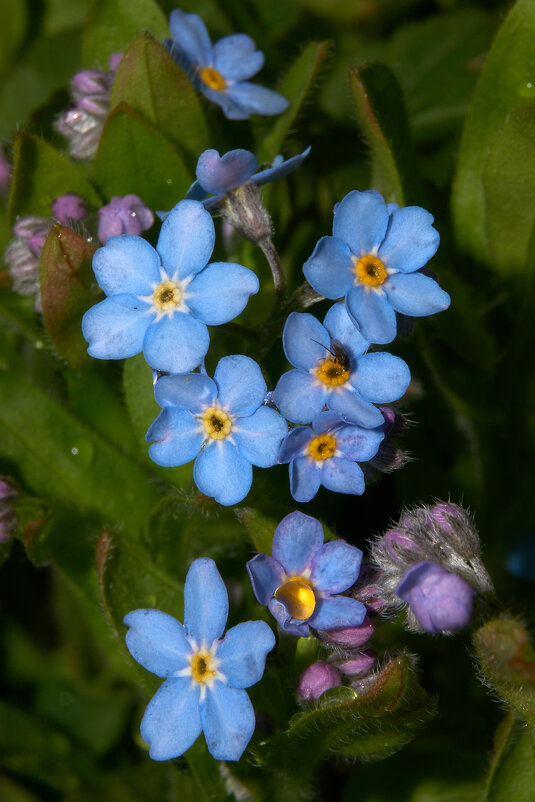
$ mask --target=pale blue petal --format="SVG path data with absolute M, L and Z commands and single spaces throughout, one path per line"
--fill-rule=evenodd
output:
M 197 179 L 191 185 L 187 191 L 184 198 L 190 200 L 203 201 L 206 199 L 208 193 L 203 187 Z M 156 212 L 162 221 L 165 220 L 169 213 L 170 212 Z M 198 161 L 202 159 L 203 153 Z M 216 153 L 218 151 L 213 151 Z
M 252 468 L 250 462 L 243 457 L 232 443 L 228 439 L 213 442 L 201 452 L 195 462 L 193 474 L 194 481 L 201 492 L 213 498 L 222 505 L 228 506 L 236 504 L 243 500 L 248 493 L 252 483 Z
M 246 34 L 240 33 L 224 37 L 214 44 L 213 50 L 214 66 L 228 82 L 238 82 L 247 80 L 258 72 L 264 64 L 264 54 L 256 49 L 256 45 L 253 39 Z
M 355 278 L 351 251 L 346 243 L 334 237 L 324 236 L 318 242 L 312 255 L 303 266 L 303 272 L 307 280 L 314 290 L 329 299 L 337 299 L 344 296 L 353 285 Z
M 212 688 L 207 690 L 206 696 L 201 709 L 202 725 L 209 753 L 217 760 L 239 760 L 251 738 L 255 728 L 255 716 L 253 707 L 245 690 L 229 687 L 217 681 Z
M 386 205 L 380 194 L 372 190 L 361 192 L 355 190 L 347 194 L 337 207 L 333 223 L 333 235 L 347 244 L 355 256 L 359 257 L 369 254 L 381 244 L 385 235 L 389 218 Z
M 327 395 L 324 385 L 314 375 L 298 370 L 291 370 L 281 376 L 274 390 L 274 400 L 283 415 L 289 420 L 295 423 L 308 423 L 322 411 Z
M 217 648 L 216 657 L 220 662 L 219 669 L 224 676 L 228 685 L 235 688 L 247 688 L 260 681 L 264 672 L 267 654 L 275 647 L 275 638 L 268 624 L 263 621 L 248 621 L 237 625 L 229 630 Z
M 316 629 L 322 630 L 326 630 L 358 626 L 362 623 L 366 614 L 366 608 L 362 603 L 352 598 L 341 596 L 335 596 L 335 597 L 323 599 L 318 599 L 315 610 L 309 621 L 310 625 Z
M 214 561 L 209 558 L 197 558 L 191 565 L 187 574 L 184 589 L 184 623 L 187 635 L 193 638 L 198 647 L 210 648 L 214 641 L 222 636 L 226 625 L 228 614 L 228 596 L 226 588 Z
M 329 410 L 326 410 L 313 420 L 311 426 L 315 433 L 318 434 L 335 431 L 347 423 L 339 415 Z
M 371 459 L 377 454 L 379 447 L 385 436 L 382 425 L 380 427 L 367 429 L 359 426 L 345 426 L 337 431 L 336 435 L 337 443 L 337 447 L 342 453 L 343 457 L 351 461 L 360 462 L 365 462 Z
M 149 456 L 156 464 L 166 467 L 176 467 L 187 463 L 195 459 L 200 450 L 206 434 L 197 420 L 187 410 L 175 407 L 165 407 L 150 427 L 146 436 L 147 443 L 153 441 L 149 448 Z
M 142 350 L 144 337 L 154 317 L 150 306 L 132 295 L 117 295 L 107 298 L 89 309 L 84 315 L 82 321 L 82 334 L 89 344 L 88 352 L 91 356 L 102 359 L 120 359 L 134 356 Z
M 127 614 L 124 619 L 124 623 L 130 628 L 126 635 L 126 645 L 133 658 L 146 669 L 160 677 L 165 678 L 188 666 L 191 658 L 191 647 L 186 638 L 184 628 L 175 618 L 161 611 L 152 609 L 138 609 Z
M 344 303 L 338 303 L 333 305 L 327 313 L 324 322 L 324 326 L 328 331 L 332 338 L 342 344 L 350 359 L 354 360 L 365 352 L 369 346 L 369 342 L 364 338 L 349 315 Z
M 396 337 L 397 327 L 395 312 L 385 295 L 372 289 L 361 286 L 351 287 L 346 299 L 347 308 L 348 312 L 365 338 L 374 343 L 382 344 L 391 342 Z
M 182 279 L 197 273 L 205 267 L 211 256 L 215 241 L 215 230 L 211 215 L 205 209 L 201 202 L 192 200 L 182 200 L 172 209 L 162 224 L 157 246 L 157 250 L 168 275 Z
M 155 385 L 155 397 L 157 402 L 161 407 L 172 406 L 180 407 L 198 415 L 206 406 L 212 406 L 217 394 L 217 387 L 214 381 L 207 376 L 197 373 L 190 373 L 167 376 L 162 376 Z
M 252 176 L 257 166 L 257 157 L 249 151 L 241 149 L 231 150 L 220 157 L 218 150 L 210 149 L 203 152 L 197 161 L 196 173 L 199 184 L 208 192 L 216 195 L 225 193 L 241 184 Z
M 207 352 L 209 345 L 209 335 L 205 323 L 189 315 L 179 312 L 175 312 L 171 315 L 165 315 L 158 321 L 153 323 L 148 329 L 144 339 L 143 350 L 146 361 L 153 369 L 171 373 L 187 373 L 199 366 Z
M 319 521 L 299 511 L 295 511 L 286 516 L 278 525 L 273 538 L 272 555 L 281 565 L 289 576 L 299 576 L 307 568 L 311 566 L 313 559 L 323 545 L 323 530 Z
M 267 388 L 259 366 L 254 360 L 243 355 L 233 355 L 222 358 L 219 362 L 214 375 L 214 379 L 219 389 L 218 399 L 221 406 L 235 415 L 244 416 L 251 415 L 263 402 Z
M 380 426 L 384 423 L 384 418 L 380 410 L 367 400 L 360 397 L 358 393 L 352 391 L 349 385 L 345 385 L 329 394 L 327 398 L 327 403 L 330 410 L 342 417 L 345 421 L 349 421 L 365 428 L 370 429 Z
M 357 463 L 348 460 L 344 458 L 333 457 L 324 461 L 321 480 L 323 485 L 329 490 L 333 492 L 357 495 L 361 495 L 365 489 L 365 484 L 363 472 Z
M 341 540 L 325 543 L 314 559 L 310 580 L 314 588 L 320 592 L 339 593 L 346 590 L 354 584 L 358 577 L 363 556 L 361 550 Z
M 129 234 L 110 237 L 105 246 L 98 249 L 93 256 L 93 269 L 98 283 L 107 295 L 123 294 L 146 295 L 151 295 L 155 284 L 160 283 L 160 260 L 158 254 L 150 244 L 141 237 Z
M 232 436 L 238 450 L 247 461 L 256 466 L 263 468 L 271 467 L 276 463 L 282 439 L 286 436 L 288 428 L 286 422 L 278 412 L 262 405 L 252 416 L 238 418 L 232 430 Z
M 402 397 L 407 389 L 411 379 L 410 371 L 406 363 L 398 357 L 385 352 L 365 354 L 358 361 L 357 369 L 351 376 L 350 382 L 364 398 L 376 403 L 389 403 Z
M 244 266 L 234 263 L 221 262 L 210 264 L 196 276 L 188 287 L 186 301 L 193 314 L 205 323 L 211 325 L 219 325 L 230 321 L 242 312 L 246 305 L 250 296 L 257 293 L 259 288 L 259 281 L 254 272 Z
M 391 276 L 384 284 L 384 290 L 393 308 L 402 313 L 414 317 L 425 316 L 443 311 L 449 307 L 451 298 L 438 284 L 435 280 L 418 272 L 408 274 L 398 273 Z
M 279 462 L 282 464 L 287 463 L 299 456 L 303 455 L 308 445 L 314 434 L 311 428 L 307 426 L 300 426 L 290 430 L 281 447 L 279 454 Z
M 142 738 L 150 745 L 150 757 L 157 761 L 169 760 L 181 756 L 195 741 L 202 731 L 202 727 L 199 706 L 199 684 L 193 685 L 190 677 L 168 679 L 162 685 L 148 704 L 140 728 Z
M 288 361 L 295 367 L 307 371 L 318 366 L 329 354 L 330 342 L 329 334 L 322 324 L 311 314 L 293 312 L 287 318 L 283 332 L 283 347 Z
M 272 166 L 255 174 L 252 178 L 252 182 L 258 186 L 264 185 L 266 183 L 276 180 L 289 174 L 299 166 L 310 153 L 311 147 L 309 146 L 305 151 L 295 156 L 276 164 L 274 162 Z
M 419 207 L 405 207 L 392 212 L 385 238 L 378 252 L 379 257 L 389 269 L 406 273 L 420 269 L 430 260 L 438 248 L 440 240 L 440 235 L 432 225 L 434 218 L 430 213 Z
M 266 554 L 258 554 L 252 559 L 248 561 L 246 565 L 254 594 L 259 603 L 265 606 L 267 606 L 275 591 L 283 581 L 283 571 L 279 563 L 270 556 Z
M 239 120 L 249 119 L 249 111 L 236 102 L 224 91 L 218 91 L 211 89 L 202 83 L 199 86 L 201 92 L 210 100 L 218 105 L 222 108 L 225 115 L 228 119 Z
M 288 108 L 289 104 L 288 100 L 278 93 L 274 91 L 253 83 L 241 82 L 236 84 L 229 86 L 226 93 L 230 99 L 236 103 L 241 109 L 246 110 L 249 114 L 272 115 L 283 113 Z
M 212 47 L 209 35 L 203 21 L 198 15 L 185 13 L 179 9 L 175 9 L 170 13 L 169 25 L 174 44 L 196 65 L 203 66 L 211 65 L 212 60 Z
M 304 503 L 310 501 L 316 494 L 322 482 L 321 475 L 322 473 L 321 468 L 316 461 L 307 456 L 305 457 L 298 457 L 291 461 L 289 465 L 289 469 L 290 491 L 293 498 L 300 503 Z

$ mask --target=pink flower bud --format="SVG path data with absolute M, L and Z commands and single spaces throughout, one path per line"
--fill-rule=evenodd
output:
M 340 646 L 353 649 L 357 649 L 361 647 L 370 639 L 373 634 L 375 629 L 368 617 L 365 617 L 363 623 L 359 626 L 347 628 L 343 628 L 331 630 L 327 633 L 329 640 Z
M 316 700 L 327 690 L 341 685 L 341 676 L 336 666 L 318 661 L 310 666 L 302 673 L 298 683 L 298 694 L 301 700 Z
M 363 676 L 369 673 L 375 664 L 376 656 L 374 652 L 370 650 L 366 650 L 357 654 L 350 659 L 340 663 L 338 663 L 338 666 L 343 673 L 350 676 Z
M 56 219 L 63 223 L 70 221 L 78 221 L 83 219 L 87 214 L 87 208 L 82 198 L 74 193 L 68 193 L 59 197 L 53 202 L 52 209 L 53 214 Z

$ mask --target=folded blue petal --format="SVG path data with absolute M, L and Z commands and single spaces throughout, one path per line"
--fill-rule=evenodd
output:
M 247 569 L 255 596 L 261 605 L 267 605 L 272 597 L 275 591 L 283 581 L 283 570 L 279 563 L 269 555 L 263 554 L 259 554 L 247 563 Z
M 259 681 L 264 673 L 265 663 L 267 655 L 273 648 L 275 644 L 275 638 L 269 626 L 264 621 L 250 621 L 239 624 L 228 631 L 218 647 L 216 655 L 220 662 L 219 669 L 224 676 L 228 685 L 235 688 L 247 688 Z
M 126 636 L 126 645 L 133 658 L 146 669 L 160 677 L 169 677 L 189 664 L 191 653 L 191 647 L 186 638 L 184 627 L 175 618 L 161 611 L 152 609 L 138 609 L 127 614 L 124 619 L 124 623 L 130 628 Z
M 218 151 L 211 149 L 203 152 L 197 162 L 196 174 L 199 183 L 206 192 L 216 195 L 222 195 L 248 180 L 253 174 L 257 166 L 257 157 L 249 151 L 241 149 L 231 150 L 220 157 Z
M 213 560 L 206 558 L 198 558 L 191 565 L 186 578 L 184 589 L 184 625 L 188 636 L 194 639 L 198 647 L 204 646 L 210 647 L 215 640 L 221 637 L 224 631 L 228 615 L 228 595 L 223 581 Z

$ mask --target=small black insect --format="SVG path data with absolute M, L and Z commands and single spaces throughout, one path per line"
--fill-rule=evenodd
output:
M 326 348 L 336 361 L 345 369 L 349 369 L 350 365 L 350 359 L 343 345 L 337 340 L 332 337 L 330 343 L 331 347 L 323 346 L 323 344 L 316 340 L 312 340 L 321 346 Z

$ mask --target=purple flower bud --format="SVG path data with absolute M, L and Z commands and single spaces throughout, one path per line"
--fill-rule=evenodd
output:
M 337 664 L 339 668 L 344 674 L 351 676 L 363 676 L 369 673 L 375 664 L 376 656 L 374 652 L 370 650 L 366 650 L 357 654 L 350 659 Z
M 78 108 L 86 111 L 95 116 L 106 116 L 109 109 L 109 97 L 101 95 L 88 95 L 80 98 L 78 101 Z
M 11 168 L 9 163 L 5 157 L 0 148 L 0 194 L 4 195 L 8 190 L 11 178 Z
M 109 237 L 124 234 L 132 234 L 139 235 L 154 223 L 154 215 L 138 196 L 131 194 L 124 197 L 117 196 L 112 198 L 109 204 L 99 210 L 99 216 L 98 235 L 101 242 L 105 244 Z
M 383 429 L 386 435 L 393 436 L 401 434 L 405 429 L 407 425 L 407 421 L 406 417 L 390 406 L 378 406 L 384 418 L 384 422 Z
M 384 545 L 393 559 L 399 562 L 405 562 L 407 558 L 406 551 L 411 552 L 418 553 L 418 547 L 410 537 L 399 530 L 393 529 L 387 531 L 383 538 Z
M 453 523 L 457 522 L 462 525 L 466 523 L 466 513 L 460 506 L 447 502 L 439 502 L 428 510 L 428 518 L 442 528 L 450 533 L 454 531 Z
M 345 628 L 331 630 L 327 633 L 329 640 L 340 646 L 353 649 L 357 649 L 361 647 L 370 639 L 373 634 L 375 629 L 369 618 L 365 617 L 364 621 L 360 626 Z
M 70 221 L 78 221 L 83 219 L 87 214 L 87 208 L 82 198 L 74 193 L 68 193 L 59 197 L 53 202 L 52 209 L 54 217 L 62 223 L 66 223 Z
M 38 234 L 28 239 L 28 246 L 30 250 L 35 256 L 40 257 L 42 250 L 46 240 L 46 237 L 40 234 Z
M 0 543 L 4 543 L 10 539 L 16 526 L 16 522 L 13 501 L 17 498 L 18 494 L 15 488 L 8 479 L 0 477 Z
M 109 57 L 109 66 L 110 72 L 114 73 L 116 72 L 123 55 L 123 53 L 112 53 Z
M 423 629 L 428 632 L 433 633 L 458 630 L 468 624 L 472 615 L 474 589 L 466 581 L 456 574 L 447 572 L 441 565 L 427 561 L 416 564 L 408 570 L 396 589 L 397 595 L 409 604 L 411 611 Z
M 105 92 L 108 87 L 109 79 L 107 74 L 98 70 L 84 70 L 75 74 L 71 82 L 71 89 L 74 95 L 85 95 Z
M 318 661 L 307 668 L 301 675 L 298 682 L 298 694 L 301 700 L 316 700 L 327 690 L 341 685 L 341 676 L 336 666 Z

